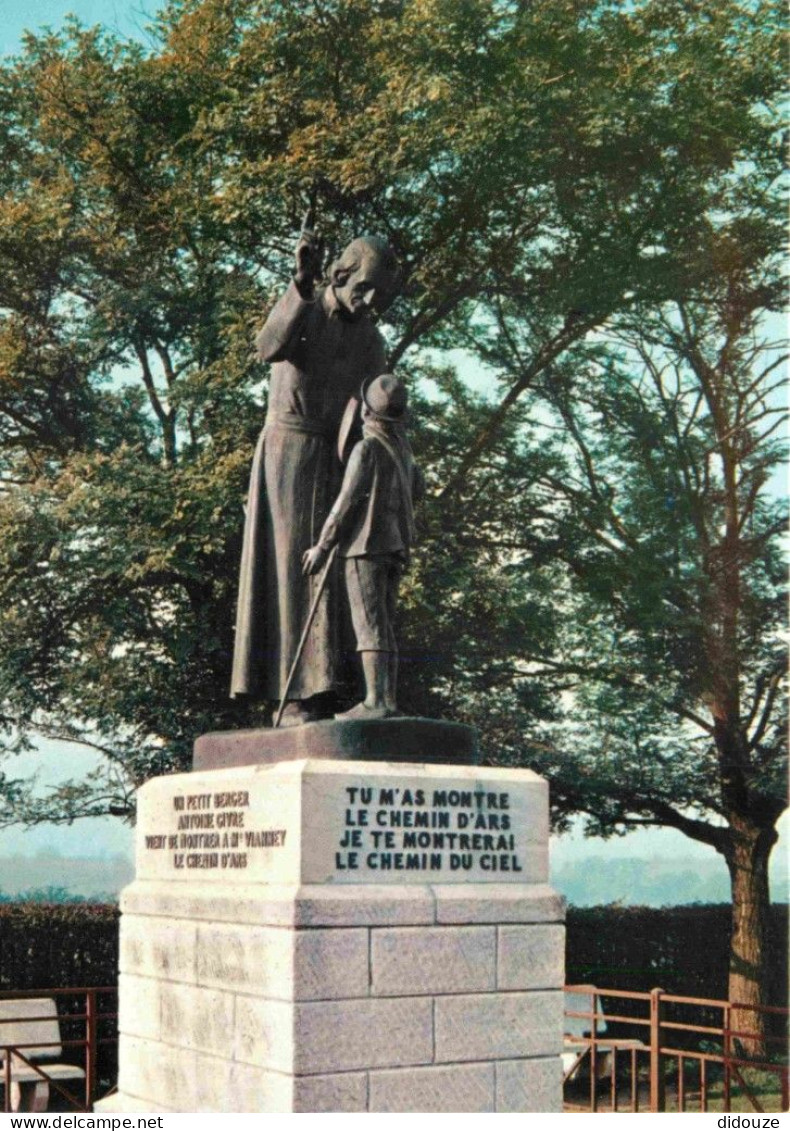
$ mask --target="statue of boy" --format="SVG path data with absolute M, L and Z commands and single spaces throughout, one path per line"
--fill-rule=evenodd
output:
M 408 563 L 414 536 L 413 500 L 422 493 L 422 477 L 416 467 L 405 431 L 407 400 L 406 388 L 398 378 L 386 373 L 362 387 L 363 436 L 351 452 L 339 494 L 327 518 L 317 543 L 303 554 L 304 574 L 317 574 L 335 542 L 339 542 L 339 555 L 345 564 L 345 578 L 357 648 L 361 658 L 365 688 L 364 700 L 337 718 L 385 718 L 397 714 L 396 700 L 398 652 L 393 625 L 399 580 Z
M 265 426 L 260 436 L 252 468 L 241 565 L 231 696 L 246 695 L 277 702 L 282 696 L 318 579 L 302 575 L 302 555 L 315 543 L 343 473 L 336 450 L 339 426 L 350 398 L 357 396 L 361 383 L 377 376 L 386 369 L 383 339 L 369 317 L 371 308 L 383 309 L 397 293 L 398 264 L 386 242 L 376 237 L 355 238 L 329 270 L 327 287 L 315 287 L 322 274 L 322 244 L 312 231 L 304 230 L 298 244 L 293 282 L 272 310 L 255 342 L 260 359 L 273 362 Z M 304 723 L 320 714 L 309 700 L 336 687 L 338 654 L 333 578 L 321 598 L 308 640 L 291 686 L 282 725 Z

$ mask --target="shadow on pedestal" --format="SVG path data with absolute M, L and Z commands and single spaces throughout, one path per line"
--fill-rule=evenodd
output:
M 327 720 L 284 729 L 265 728 L 208 733 L 199 737 L 194 745 L 193 770 L 209 770 L 255 764 L 265 764 L 309 758 L 461 765 L 479 764 L 476 730 L 468 725 L 414 717 L 376 720 Z

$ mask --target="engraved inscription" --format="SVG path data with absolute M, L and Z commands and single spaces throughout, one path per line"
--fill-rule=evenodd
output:
M 397 871 L 461 872 L 476 869 L 491 873 L 519 873 L 523 871 L 523 862 L 518 853 L 512 823 L 511 795 L 508 790 L 393 788 L 346 786 L 344 827 L 335 852 L 335 869 L 339 872 L 360 871 L 370 873 Z
M 253 853 L 285 846 L 288 831 L 283 828 L 248 828 L 250 800 L 247 790 L 221 792 L 185 793 L 175 795 L 172 800 L 175 831 L 145 835 L 144 842 L 146 850 L 170 852 L 170 863 L 175 870 L 243 870 L 248 868 Z

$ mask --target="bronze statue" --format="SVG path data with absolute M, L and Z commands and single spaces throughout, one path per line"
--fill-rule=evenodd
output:
M 398 652 L 393 623 L 400 576 L 408 564 L 414 537 L 413 499 L 421 493 L 422 484 L 405 432 L 407 397 L 405 386 L 397 377 L 386 373 L 366 385 L 362 391 L 363 436 L 351 452 L 341 489 L 315 545 L 304 553 L 304 572 L 313 575 L 320 570 L 335 543 L 345 567 L 345 579 L 357 647 L 361 658 L 366 694 L 359 704 L 336 718 L 386 718 L 397 714 L 396 700 Z
M 231 696 L 246 695 L 277 702 L 282 696 L 318 579 L 302 573 L 303 553 L 317 542 L 343 471 L 336 451 L 339 429 L 349 400 L 359 395 L 360 385 L 380 375 L 386 367 L 383 339 L 369 317 L 372 308 L 384 309 L 396 292 L 398 269 L 396 257 L 384 241 L 375 237 L 355 238 L 329 270 L 327 286 L 315 288 L 321 276 L 322 243 L 311 230 L 304 230 L 297 246 L 294 279 L 271 312 L 255 341 L 260 359 L 273 362 L 266 419 L 252 466 L 241 566 Z M 288 694 L 283 725 L 294 725 L 318 716 L 311 699 L 336 687 L 338 659 L 336 614 L 332 580 L 322 595 Z

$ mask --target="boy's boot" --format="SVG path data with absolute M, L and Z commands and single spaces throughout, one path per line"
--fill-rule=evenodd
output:
M 392 714 L 398 714 L 397 701 L 398 656 L 398 651 L 388 653 L 389 658 L 388 673 L 388 687 L 385 696 L 386 705 Z
M 390 717 L 394 712 L 388 705 L 393 698 L 390 691 L 390 664 L 392 653 L 380 651 L 361 651 L 360 655 L 365 683 L 365 697 L 363 701 L 344 713 L 336 715 L 336 719 L 378 719 Z

